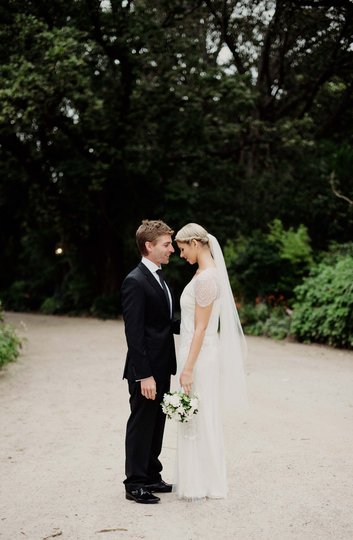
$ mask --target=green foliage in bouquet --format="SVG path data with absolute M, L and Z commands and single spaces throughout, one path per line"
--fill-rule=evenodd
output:
M 166 415 L 168 419 L 173 419 L 177 421 L 183 422 L 187 422 L 191 419 L 193 415 L 198 413 L 199 400 L 197 395 L 190 396 L 186 394 L 182 391 L 176 391 L 174 392 L 169 392 L 165 393 L 161 406 L 163 411 Z

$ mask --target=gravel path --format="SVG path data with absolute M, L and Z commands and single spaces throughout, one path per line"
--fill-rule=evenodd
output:
M 64 540 L 117 540 L 132 539 L 177 540 L 215 539 L 244 540 L 353 540 L 353 352 L 249 337 L 248 382 L 251 406 L 247 412 L 226 420 L 225 426 L 230 492 L 227 500 L 188 503 L 177 500 L 175 494 L 163 494 L 159 505 L 141 505 L 125 500 L 122 482 L 124 475 L 124 435 L 128 409 L 127 384 L 121 377 L 126 348 L 122 322 L 91 319 L 15 314 L 7 314 L 7 320 L 15 325 L 26 339 L 23 356 L 0 373 L 0 540 L 39 540 L 57 538 Z M 172 482 L 175 450 L 175 425 L 168 421 L 162 458 L 165 479 Z

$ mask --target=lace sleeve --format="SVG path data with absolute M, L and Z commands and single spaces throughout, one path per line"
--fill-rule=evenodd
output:
M 201 307 L 205 307 L 211 304 L 217 297 L 219 293 L 219 289 L 218 284 L 216 277 L 213 272 L 211 272 L 207 271 L 202 272 L 196 277 L 195 284 L 195 295 L 196 303 Z

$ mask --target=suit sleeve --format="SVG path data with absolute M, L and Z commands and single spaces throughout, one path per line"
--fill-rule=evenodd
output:
M 174 318 L 172 322 L 172 326 L 173 334 L 175 334 L 179 335 L 180 333 L 180 326 L 181 322 L 180 319 L 178 319 Z
M 124 281 L 121 292 L 122 296 L 122 307 L 125 326 L 125 331 L 128 348 L 128 358 L 135 375 L 135 379 L 143 379 L 151 376 L 152 372 L 147 355 L 145 337 L 145 294 L 143 288 L 136 278 L 128 276 Z

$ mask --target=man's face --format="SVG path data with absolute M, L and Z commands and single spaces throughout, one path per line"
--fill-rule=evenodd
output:
M 170 255 L 175 251 L 172 244 L 172 240 L 171 235 L 166 234 L 157 238 L 154 242 L 146 242 L 146 248 L 148 252 L 147 258 L 159 266 L 163 264 L 168 264 Z

